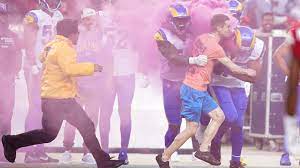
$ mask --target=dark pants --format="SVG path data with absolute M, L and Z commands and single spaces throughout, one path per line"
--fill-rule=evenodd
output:
M 78 129 L 87 147 L 95 158 L 98 167 L 100 167 L 100 162 L 109 159 L 109 155 L 102 150 L 98 141 L 95 134 L 95 128 L 93 123 L 82 108 L 76 101 L 75 99 L 60 99 L 62 100 L 54 99 L 42 99 L 42 109 L 43 113 L 42 122 L 42 129 L 30 131 L 25 133 L 13 136 L 9 140 L 15 145 L 16 149 L 23 147 L 39 144 L 45 143 L 49 143 L 56 138 L 64 119 Z
M 131 118 L 131 106 L 134 95 L 135 87 L 135 75 L 129 75 L 127 76 L 121 76 L 113 77 L 109 84 L 104 87 L 106 87 L 103 91 L 103 99 L 100 114 L 100 121 L 99 125 L 101 142 L 102 148 L 103 146 L 104 151 L 109 152 L 109 139 L 110 125 L 110 121 L 113 111 L 114 104 L 116 96 L 118 97 L 118 109 L 120 120 L 121 144 L 121 151 L 127 152 L 131 133 L 131 125 L 132 127 Z
M 81 85 L 79 85 L 79 91 L 80 99 L 78 99 L 78 103 L 84 108 L 88 116 L 93 122 L 95 126 L 95 128 L 97 128 L 98 122 L 100 105 L 103 94 L 99 93 L 99 88 L 87 87 L 81 87 Z M 64 130 L 64 139 L 63 144 L 64 146 L 66 151 L 69 151 L 73 148 L 75 139 L 76 129 L 75 127 L 68 123 L 66 123 Z M 83 143 L 84 154 L 88 153 L 89 152 L 85 144 Z
M 4 94 L 3 95 L 1 99 L 0 97 L 0 136 L 8 134 L 11 134 L 11 122 L 14 108 L 15 98 L 15 85 L 14 76 L 10 77 L 6 77 L 8 78 L 3 77 L 0 80 L 0 93 Z M 2 156 L 3 150 L 1 144 L 0 149 L 0 159 Z

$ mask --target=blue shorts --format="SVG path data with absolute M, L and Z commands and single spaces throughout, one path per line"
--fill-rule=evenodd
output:
M 192 88 L 184 84 L 181 87 L 180 93 L 182 102 L 182 105 L 181 116 L 187 120 L 190 121 L 199 123 L 200 122 L 201 114 L 203 113 L 207 114 L 212 111 L 219 107 L 215 100 L 211 97 L 207 91 L 200 91 Z

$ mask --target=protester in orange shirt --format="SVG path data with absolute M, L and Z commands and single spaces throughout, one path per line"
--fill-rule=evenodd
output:
M 214 66 L 217 61 L 223 64 L 231 70 L 235 74 L 242 74 L 252 76 L 256 76 L 256 71 L 249 69 L 244 69 L 235 64 L 227 57 L 225 55 L 223 48 L 218 44 L 221 39 L 231 35 L 230 26 L 230 21 L 229 17 L 223 14 L 218 14 L 213 16 L 211 22 L 211 26 L 213 30 L 209 33 L 201 35 L 195 40 L 193 48 L 193 55 L 196 56 L 200 54 L 208 56 L 208 64 L 202 67 L 191 65 L 186 74 L 181 90 L 182 109 L 181 116 L 187 120 L 187 126 L 185 130 L 178 135 L 170 146 L 165 150 L 163 154 L 157 156 L 156 160 L 160 168 L 169 168 L 169 163 L 168 161 L 173 153 L 179 149 L 190 137 L 194 136 L 198 128 L 201 115 L 202 112 L 210 116 L 211 120 L 204 133 L 204 137 L 199 149 L 195 154 L 195 157 L 211 164 L 212 165 L 218 165 L 222 164 L 209 152 L 209 145 L 223 122 L 225 118 L 224 114 L 222 110 L 208 93 L 207 90 L 207 86 L 211 80 L 211 76 Z

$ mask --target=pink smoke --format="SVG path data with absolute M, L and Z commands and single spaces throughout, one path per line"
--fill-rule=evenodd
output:
M 194 35 L 198 35 L 209 32 L 211 30 L 210 25 L 210 21 L 213 16 L 213 15 L 222 13 L 226 14 L 230 17 L 231 21 L 232 28 L 236 27 L 238 23 L 238 21 L 233 17 L 231 15 L 228 9 L 228 6 L 226 2 L 222 0 L 195 0 L 192 4 L 190 8 L 191 9 L 192 21 L 191 31 L 192 31 Z

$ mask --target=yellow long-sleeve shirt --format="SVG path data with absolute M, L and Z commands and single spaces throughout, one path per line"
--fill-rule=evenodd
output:
M 47 44 L 44 51 L 41 55 L 41 60 L 43 64 L 43 70 L 41 86 L 41 98 L 47 98 L 60 99 L 73 98 L 77 96 L 77 86 L 75 77 L 92 75 L 94 72 L 94 63 L 77 63 L 76 60 L 77 55 L 76 50 L 73 45 L 71 41 L 65 37 L 57 35 L 54 40 Z

